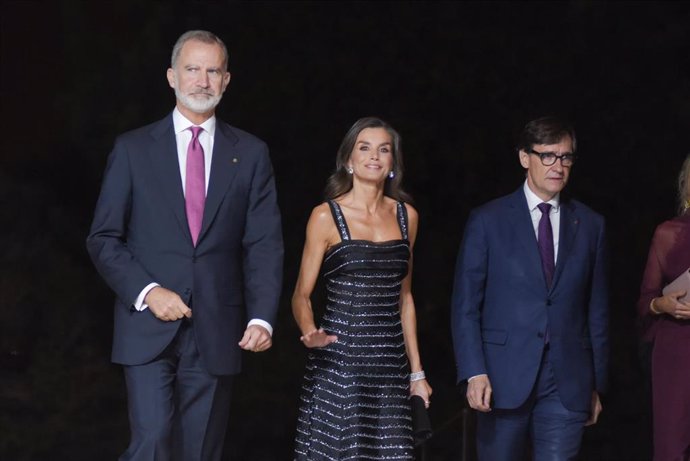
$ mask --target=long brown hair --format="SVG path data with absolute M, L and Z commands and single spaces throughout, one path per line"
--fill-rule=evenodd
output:
M 403 202 L 411 202 L 412 197 L 402 189 L 403 165 L 401 141 L 400 134 L 386 122 L 376 117 L 365 117 L 356 121 L 348 131 L 343 139 L 337 152 L 335 170 L 328 179 L 325 191 L 325 199 L 334 199 L 350 191 L 353 185 L 352 175 L 347 172 L 347 165 L 359 134 L 363 130 L 369 128 L 383 128 L 392 138 L 393 169 L 394 177 L 386 179 L 384 187 L 384 195 Z

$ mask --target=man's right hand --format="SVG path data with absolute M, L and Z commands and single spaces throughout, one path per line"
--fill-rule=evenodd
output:
M 470 407 L 478 411 L 485 412 L 491 411 L 490 403 L 491 399 L 492 391 L 491 385 L 488 376 L 485 374 L 474 376 L 468 383 L 467 393 L 466 395 Z
M 144 302 L 157 319 L 164 321 L 175 321 L 183 317 L 192 318 L 192 310 L 185 304 L 177 293 L 162 287 L 158 286 L 150 290 L 145 297 Z

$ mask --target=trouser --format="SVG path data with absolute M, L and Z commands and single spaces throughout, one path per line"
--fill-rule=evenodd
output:
M 215 376 L 208 373 L 202 365 L 195 341 L 192 320 L 185 319 L 171 344 L 154 361 L 141 365 L 124 367 L 127 388 L 131 439 L 128 449 L 121 457 L 120 461 L 205 461 L 220 460 L 222 453 L 229 412 L 232 376 Z
M 477 413 L 477 452 L 480 461 L 509 461 L 522 459 L 525 448 L 525 443 L 529 435 L 532 440 L 533 459 L 537 461 L 563 461 L 576 459 L 579 451 L 585 423 L 589 417 L 589 412 L 573 411 L 565 408 L 561 402 L 549 358 L 548 346 L 544 353 L 534 388 L 526 402 L 517 409 L 494 409 L 488 413 Z

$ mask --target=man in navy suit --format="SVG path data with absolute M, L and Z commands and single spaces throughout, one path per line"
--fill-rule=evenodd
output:
M 468 404 L 477 411 L 477 449 L 480 460 L 495 461 L 520 459 L 525 450 L 525 441 L 530 435 L 534 460 L 569 460 L 577 457 L 585 425 L 596 423 L 601 407 L 599 394 L 606 388 L 608 352 L 608 310 L 606 245 L 604 219 L 581 202 L 565 200 L 561 195 L 575 162 L 576 134 L 569 124 L 557 118 L 545 117 L 527 123 L 521 135 L 518 147 L 519 160 L 526 173 L 526 182 L 512 194 L 492 201 L 474 210 L 469 217 L 457 261 L 452 302 L 452 328 L 459 383 L 467 381 Z
M 218 37 L 207 31 L 191 31 L 182 35 L 175 44 L 166 78 L 176 94 L 176 108 L 165 119 L 119 136 L 109 157 L 87 247 L 96 268 L 116 294 L 112 361 L 124 365 L 132 440 L 121 460 L 219 460 L 221 455 L 229 411 L 232 376 L 241 371 L 241 349 L 257 352 L 270 348 L 282 281 L 283 243 L 273 174 L 266 144 L 257 138 L 215 118 L 215 110 L 230 80 L 227 49 Z

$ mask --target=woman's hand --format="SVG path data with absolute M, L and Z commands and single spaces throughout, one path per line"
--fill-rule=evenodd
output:
M 657 311 L 659 313 L 665 313 L 677 319 L 687 320 L 690 319 L 690 305 L 687 304 L 678 300 L 678 298 L 685 296 L 686 292 L 684 291 L 679 291 L 677 292 L 670 293 L 661 297 L 654 298 L 650 306 L 653 311 Z
M 329 335 L 321 328 L 312 330 L 312 331 L 300 337 L 300 339 L 306 347 L 311 348 L 319 348 L 324 347 L 328 345 L 337 341 L 337 335 Z
M 430 398 L 433 392 L 431 387 L 425 378 L 420 380 L 410 382 L 410 396 L 417 395 L 421 397 L 424 400 L 426 408 L 429 408 L 430 402 Z

